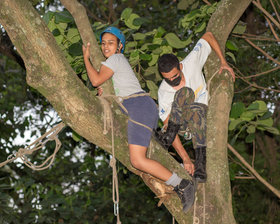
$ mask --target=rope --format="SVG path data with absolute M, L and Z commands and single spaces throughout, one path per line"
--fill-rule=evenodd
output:
M 0 163 L 0 168 L 9 163 L 19 158 L 23 161 L 25 165 L 34 170 L 40 171 L 49 168 L 53 162 L 56 155 L 61 146 L 61 143 L 57 136 L 60 131 L 65 127 L 65 123 L 61 122 L 49 131 L 35 141 L 27 147 L 25 148 L 21 148 L 16 152 L 8 156 L 6 161 Z M 47 158 L 41 165 L 35 165 L 34 163 L 30 162 L 26 156 L 27 155 L 31 155 L 33 152 L 38 150 L 42 148 L 48 141 L 55 141 L 56 143 L 56 147 L 52 155 Z M 45 137 L 46 139 L 47 140 L 43 141 L 42 141 Z
M 203 224 L 205 224 L 205 215 L 206 217 L 205 213 L 206 215 L 205 209 L 206 211 L 205 206 L 206 208 L 205 203 L 206 203 L 205 196 L 206 195 L 205 192 L 205 183 L 202 184 L 203 188 L 202 187 L 203 191 Z M 197 197 L 195 197 L 194 207 L 193 220 L 193 224 L 199 224 L 200 222 L 199 216 L 198 218 L 196 215 L 196 207 Z
M 123 106 L 122 102 L 127 99 L 134 98 L 140 96 L 146 96 L 150 94 L 146 93 L 138 93 L 140 94 L 135 94 L 125 97 L 121 97 L 113 95 L 103 95 L 98 97 L 103 105 L 104 111 L 104 126 L 103 133 L 106 134 L 108 133 L 108 129 L 111 128 L 112 146 L 112 157 L 110 161 L 110 165 L 112 168 L 113 173 L 112 178 L 112 198 L 114 205 L 114 215 L 117 216 L 117 224 L 121 224 L 119 210 L 119 194 L 118 179 L 116 165 L 115 153 L 114 140 L 113 118 L 109 102 L 106 98 L 113 98 L 123 110 L 128 115 L 128 113 L 127 109 Z M 128 117 L 129 120 L 152 131 L 153 130 L 149 127 L 132 119 L 128 116 Z

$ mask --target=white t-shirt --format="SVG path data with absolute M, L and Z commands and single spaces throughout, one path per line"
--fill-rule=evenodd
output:
M 194 91 L 195 95 L 195 102 L 202 103 L 208 106 L 208 92 L 206 88 L 206 84 L 202 70 L 205 63 L 208 57 L 211 52 L 211 48 L 207 41 L 201 38 L 197 43 L 194 48 L 187 56 L 184 60 L 180 62 L 183 66 L 182 71 L 186 81 L 185 86 L 190 88 Z M 158 93 L 159 112 L 159 116 L 162 121 L 166 120 L 171 110 L 172 104 L 176 90 L 171 86 L 164 80 L 163 80 L 159 88 Z
M 115 95 L 124 97 L 139 92 L 144 91 L 141 87 L 139 82 L 128 61 L 123 54 L 114 54 L 108 58 L 105 62 L 102 62 L 102 64 L 110 68 L 114 73 L 112 77 L 113 85 L 115 93 Z

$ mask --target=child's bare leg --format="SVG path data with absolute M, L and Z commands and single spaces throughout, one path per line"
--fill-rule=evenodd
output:
M 140 170 L 158 178 L 164 181 L 167 181 L 172 175 L 172 173 L 166 168 L 158 162 L 154 160 L 150 159 L 146 157 L 147 148 L 148 147 L 130 144 L 129 145 L 130 159 L 132 166 Z
M 130 159 L 131 163 L 134 167 L 138 169 L 162 180 L 168 185 L 174 186 L 174 190 L 178 195 L 181 200 L 183 207 L 183 211 L 187 212 L 193 204 L 195 199 L 195 187 L 193 181 L 188 180 L 178 177 L 176 173 L 172 173 L 158 162 L 154 160 L 150 159 L 146 157 L 147 147 L 137 145 L 129 144 Z

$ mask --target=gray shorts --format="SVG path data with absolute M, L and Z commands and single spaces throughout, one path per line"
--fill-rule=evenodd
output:
M 154 130 L 157 126 L 158 120 L 158 109 L 156 104 L 153 99 L 149 96 L 137 96 L 139 97 L 130 98 L 123 101 L 123 106 L 128 110 L 128 115 L 131 119 L 147 126 Z M 150 130 L 140 125 L 136 124 L 129 120 L 128 123 L 127 129 L 128 143 L 147 147 L 149 146 L 152 133 Z

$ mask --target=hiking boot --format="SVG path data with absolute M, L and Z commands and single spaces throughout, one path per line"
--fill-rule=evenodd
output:
M 207 179 L 206 168 L 206 147 L 195 148 L 195 164 L 194 162 L 195 168 L 194 177 L 198 183 L 205 183 Z
M 155 137 L 158 142 L 166 149 L 168 149 L 172 144 L 180 128 L 180 125 L 173 122 L 169 120 L 167 128 L 165 132 L 159 131 L 155 131 L 154 134 Z
M 181 201 L 183 207 L 183 211 L 186 213 L 193 205 L 195 200 L 195 192 L 196 190 L 195 183 L 191 180 L 182 179 L 182 180 L 179 185 L 177 185 L 174 189 Z

